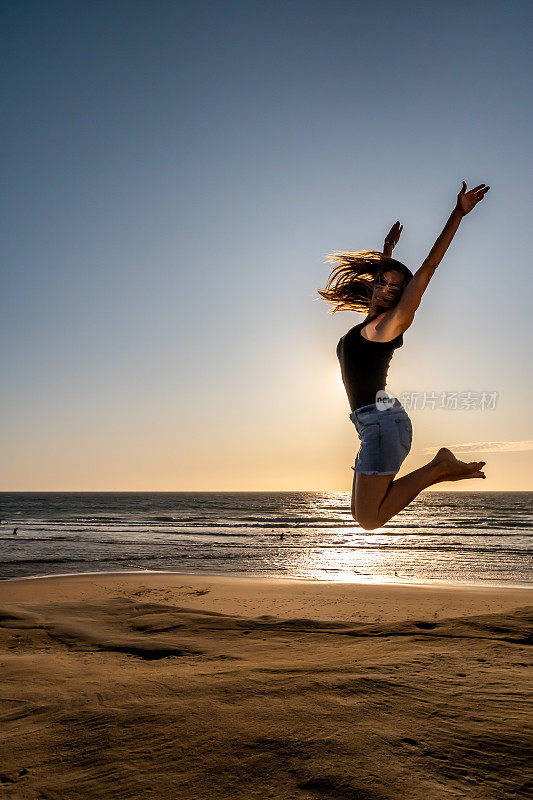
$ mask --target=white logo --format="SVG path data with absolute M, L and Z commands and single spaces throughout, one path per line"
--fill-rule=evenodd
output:
M 375 402 L 378 410 L 383 411 L 393 407 L 396 399 L 393 395 L 389 394 L 386 390 L 378 390 L 376 394 L 376 398 Z

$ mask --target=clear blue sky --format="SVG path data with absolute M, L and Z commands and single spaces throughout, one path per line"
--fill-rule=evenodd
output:
M 531 384 L 530 102 L 532 6 L 523 2 L 342 2 L 338 0 L 53 2 L 1 2 L 3 138 L 1 352 L 3 462 L 0 468 L 0 489 L 349 489 L 356 440 L 334 353 L 338 337 L 363 317 L 345 312 L 332 317 L 314 291 L 325 283 L 330 267 L 322 259 L 333 250 L 380 249 L 389 226 L 399 218 L 405 229 L 394 256 L 416 271 L 452 210 L 462 181 L 492 186 L 486 198 L 462 223 L 388 372 L 392 390 L 498 390 L 498 406 L 493 412 L 412 411 L 415 437 L 407 471 L 425 462 L 424 448 L 473 442 L 501 443 L 487 452 L 487 479 L 481 488 L 532 488 Z

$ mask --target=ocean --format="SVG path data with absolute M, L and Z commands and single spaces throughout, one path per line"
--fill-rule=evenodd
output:
M 54 493 L 0 492 L 1 579 L 76 573 L 151 571 L 174 571 L 179 573 L 289 577 L 335 581 L 533 586 L 533 492 L 424 492 L 381 529 L 366 532 L 350 517 L 350 495 L 345 492 L 139 492 Z

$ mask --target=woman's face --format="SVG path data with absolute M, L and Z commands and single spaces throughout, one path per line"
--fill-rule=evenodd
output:
M 384 272 L 377 276 L 374 285 L 372 299 L 372 306 L 377 307 L 389 308 L 396 305 L 406 285 L 406 279 L 403 273 L 397 270 L 391 269 Z

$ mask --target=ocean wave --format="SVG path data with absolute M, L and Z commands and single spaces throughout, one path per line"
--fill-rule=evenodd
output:
M 102 569 L 136 567 L 171 569 L 182 567 L 195 572 L 209 569 L 235 574 L 251 571 L 282 575 L 313 570 L 358 572 L 357 562 L 362 562 L 367 573 L 381 573 L 393 564 L 417 577 L 431 576 L 447 580 L 466 570 L 472 578 L 500 574 L 522 580 L 532 575 L 531 544 L 533 536 L 531 512 L 533 493 L 475 492 L 425 492 L 380 530 L 366 532 L 350 517 L 348 492 L 183 493 L 0 493 L 0 540 L 5 557 L 2 575 L 60 572 L 63 564 L 74 572 L 91 567 Z M 11 536 L 13 526 L 19 527 L 18 536 Z
M 380 551 L 395 550 L 414 552 L 471 552 L 488 554 L 517 553 L 529 554 L 533 559 L 533 550 L 526 543 L 524 547 L 492 546 L 488 547 L 467 545 L 463 542 L 452 542 L 429 544 L 419 544 L 411 542 L 407 544 L 399 544 L 387 542 L 379 543 L 371 542 L 337 543 L 306 542 L 298 543 L 272 543 L 271 547 L 265 548 L 265 542 L 244 543 L 219 542 L 213 545 L 203 544 L 197 545 L 192 552 L 224 550 L 253 551 L 263 552 L 267 551 L 292 550 L 303 551 L 322 550 L 353 551 L 351 550 Z M 90 539 L 84 540 L 62 537 L 60 541 L 89 546 L 97 545 L 112 546 L 119 549 L 127 547 L 136 548 L 168 548 L 177 551 L 180 547 L 187 549 L 191 547 L 190 542 L 168 541 L 151 541 L 112 539 Z M 28 543 L 41 543 L 58 541 L 53 537 L 42 538 L 38 537 L 31 538 L 27 537 L 12 543 L 21 549 Z M 8 557 L 4 557 L 2 562 L 6 563 Z

